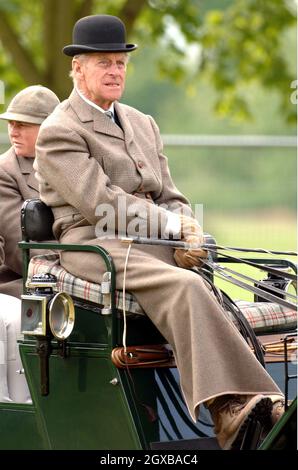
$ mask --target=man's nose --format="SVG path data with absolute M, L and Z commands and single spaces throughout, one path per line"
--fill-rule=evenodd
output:
M 108 69 L 108 73 L 113 73 L 111 74 L 118 73 L 121 67 L 122 66 L 120 66 L 115 62 L 110 64 Z

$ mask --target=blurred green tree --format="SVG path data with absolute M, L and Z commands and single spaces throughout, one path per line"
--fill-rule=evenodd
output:
M 295 68 L 284 59 L 282 44 L 285 33 L 295 22 L 295 0 L 205 0 L 62 0 L 0 0 L 0 75 L 8 94 L 12 93 L 27 85 L 40 83 L 54 90 L 61 99 L 69 94 L 72 82 L 66 79 L 71 61 L 61 53 L 62 46 L 71 43 L 72 29 L 76 20 L 83 16 L 98 13 L 113 14 L 122 18 L 126 25 L 129 39 L 144 44 L 156 45 L 156 62 L 161 72 L 177 82 L 187 79 L 189 91 L 200 77 L 205 76 L 218 93 L 216 109 L 220 114 L 248 118 L 249 109 L 242 91 L 245 84 L 255 80 L 263 85 L 277 90 L 281 98 L 282 111 L 287 120 L 295 120 L 295 110 L 290 100 L 291 85 L 295 78 Z

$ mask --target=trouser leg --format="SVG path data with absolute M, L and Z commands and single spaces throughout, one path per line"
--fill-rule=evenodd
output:
M 7 376 L 7 340 L 6 327 L 0 311 L 0 402 L 7 402 L 11 401 L 9 395 L 8 391 Z
M 2 324 L 2 337 L 5 338 L 4 353 L 4 364 L 2 377 L 5 373 L 8 398 L 14 402 L 19 403 L 31 402 L 31 399 L 25 375 L 18 372 L 22 369 L 22 364 L 19 353 L 17 339 L 20 332 L 21 312 L 21 301 L 14 297 L 0 294 L 0 317 Z
M 181 387 L 190 413 L 193 419 L 197 418 L 199 404 L 214 397 L 227 394 L 272 394 L 281 393 L 269 375 L 259 363 L 233 324 L 226 317 L 223 310 L 200 276 L 192 271 L 176 267 L 170 251 L 158 251 L 146 249 L 146 252 L 139 248 L 132 247 L 127 268 L 126 289 L 134 295 L 149 317 L 173 348 L 180 375 Z M 116 245 L 109 249 L 116 265 L 117 275 L 117 289 L 122 289 L 124 264 L 126 250 Z M 85 256 L 84 263 L 88 263 L 88 280 L 100 283 L 98 256 Z M 63 261 L 65 268 L 80 277 L 80 269 L 73 254 L 68 254 Z

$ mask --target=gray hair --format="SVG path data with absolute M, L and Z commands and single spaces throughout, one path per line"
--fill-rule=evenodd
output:
M 89 57 L 89 54 L 76 54 L 78 55 L 74 55 L 72 60 L 76 59 L 77 60 L 81 63 L 86 62 Z M 69 73 L 69 77 L 72 79 L 74 84 L 76 83 L 76 79 L 75 74 L 73 68 Z

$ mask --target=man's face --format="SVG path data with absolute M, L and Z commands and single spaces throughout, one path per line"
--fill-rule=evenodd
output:
M 16 121 L 8 121 L 8 133 L 11 144 L 12 145 L 17 156 L 28 157 L 35 157 L 35 145 L 39 130 L 40 125 Z
M 75 58 L 73 65 L 79 80 L 79 85 L 80 89 L 86 97 L 104 109 L 108 109 L 113 102 L 120 99 L 123 93 L 125 85 L 127 57 L 125 53 L 117 52 L 119 53 L 90 53 L 81 60 Z

